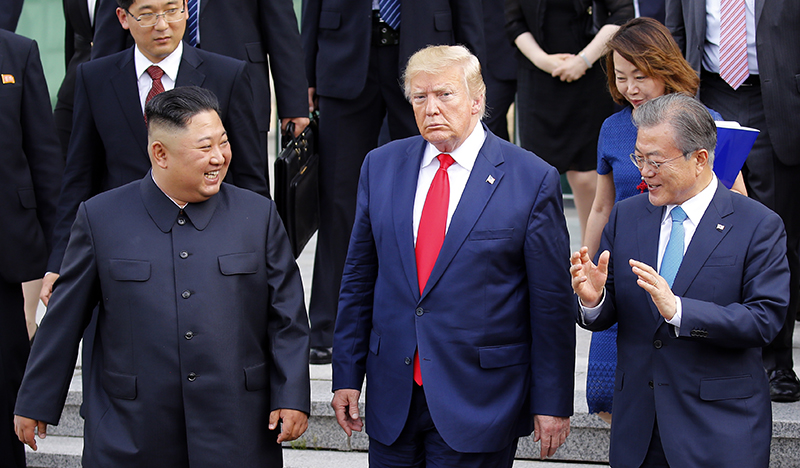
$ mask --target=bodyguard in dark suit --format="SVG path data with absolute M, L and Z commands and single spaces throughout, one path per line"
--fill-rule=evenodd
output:
M 482 59 L 485 52 L 481 0 L 437 0 L 419 1 L 381 0 L 382 10 L 373 10 L 373 0 L 304 0 L 302 31 L 309 88 L 309 105 L 320 110 L 319 139 L 320 163 L 320 223 L 309 314 L 312 326 L 312 363 L 329 362 L 340 282 L 350 233 L 355 215 L 357 184 L 359 170 L 366 154 L 377 146 L 381 126 L 386 118 L 391 140 L 417 135 L 412 111 L 400 88 L 401 73 L 409 56 L 428 45 L 447 44 L 463 44 Z
M 3 4 L 0 8 L 0 29 L 4 29 L 10 31 L 15 31 L 20 17 L 23 6 L 23 0 L 4 0 Z
M 75 80 L 78 65 L 89 60 L 91 56 L 94 26 L 94 21 L 97 3 L 92 0 L 63 0 L 63 4 L 65 20 L 65 63 L 66 69 L 64 78 L 60 87 L 54 113 L 59 138 L 61 142 L 63 153 L 66 157 L 72 126 L 72 121 L 74 102 Z M 89 2 L 95 7 L 89 12 Z
M 272 201 L 253 192 L 222 183 L 231 161 L 232 149 L 219 116 L 219 107 L 211 91 L 195 87 L 180 87 L 153 98 L 148 105 L 148 149 L 153 169 L 141 179 L 81 203 L 64 261 L 62 275 L 34 345 L 15 411 L 15 425 L 19 438 L 36 450 L 35 432 L 44 435 L 47 425 L 58 423 L 73 372 L 79 341 L 96 305 L 100 303 L 89 387 L 84 394 L 85 415 L 83 467 L 281 467 L 281 442 L 296 439 L 306 428 L 309 409 L 308 332 L 301 281 L 285 231 Z
M 743 5 L 746 29 L 747 79 L 735 89 L 720 77 L 720 41 L 708 40 L 721 37 L 720 10 L 709 11 L 705 0 L 667 0 L 666 23 L 693 68 L 701 73 L 700 98 L 704 104 L 717 111 L 727 120 L 734 120 L 743 125 L 759 129 L 760 133 L 743 169 L 749 195 L 779 214 L 786 227 L 788 260 L 792 276 L 790 303 L 783 328 L 773 342 L 763 350 L 764 365 L 770 372 L 770 389 L 772 401 L 800 401 L 800 383 L 793 369 L 792 341 L 800 294 L 800 150 L 800 135 L 797 117 L 800 113 L 800 3 L 793 0 L 752 0 Z
M 11 431 L 12 411 L 30 347 L 25 321 L 21 283 L 43 277 L 51 242 L 58 194 L 63 168 L 63 158 L 60 153 L 51 111 L 49 96 L 36 42 L 0 29 L 0 161 L 7 175 L 0 189 L 0 244 L 4 249 L 0 269 L 0 467 L 25 467 L 24 449 Z
M 53 253 L 48 264 L 48 272 L 58 272 L 78 205 L 95 194 L 139 179 L 148 169 L 146 126 L 143 113 L 144 96 L 150 88 L 147 71 L 137 69 L 137 62 L 143 69 L 151 62 L 168 68 L 166 64 L 172 60 L 172 67 L 178 62 L 177 77 L 168 77 L 177 86 L 196 85 L 210 90 L 220 97 L 221 117 L 239 157 L 232 162 L 227 182 L 269 196 L 265 178 L 265 162 L 259 151 L 258 132 L 253 111 L 251 89 L 245 63 L 237 60 L 185 46 L 181 41 L 185 27 L 184 2 L 177 0 L 159 0 L 149 3 L 139 0 L 121 0 L 118 12 L 120 21 L 136 40 L 135 47 L 110 56 L 90 61 L 78 67 L 76 80 L 74 124 L 69 147 L 62 190 L 59 203 Z M 155 26 L 142 27 L 136 19 L 156 12 L 160 15 Z M 52 275 L 47 275 L 42 289 L 45 297 L 52 286 Z M 176 15 L 168 23 L 163 14 Z M 161 79 L 167 81 L 168 74 Z
M 767 468 L 772 430 L 768 380 L 761 361 L 761 347 L 770 342 L 782 326 L 788 301 L 789 273 L 785 252 L 786 238 L 781 219 L 763 205 L 724 188 L 712 173 L 717 130 L 705 106 L 690 97 L 672 93 L 647 102 L 633 112 L 638 131 L 635 159 L 649 192 L 616 204 L 603 234 L 597 266 L 590 260 L 586 247 L 572 255 L 572 284 L 582 303 L 578 323 L 595 332 L 619 323 L 618 350 L 610 456 L 610 465 L 620 468 L 658 467 L 705 468 Z
M 267 154 L 267 133 L 270 128 L 270 73 L 275 87 L 277 111 L 283 129 L 290 120 L 295 122 L 295 130 L 298 135 L 308 123 L 307 87 L 304 70 L 303 54 L 297 20 L 291 0 L 199 0 L 199 16 L 194 40 L 187 34 L 184 41 L 202 49 L 238 59 L 247 62 L 253 93 L 257 122 L 265 158 Z M 122 30 L 113 14 L 116 5 L 114 0 L 98 0 L 98 19 L 93 58 L 102 57 L 122 50 L 128 46 L 126 32 Z
M 485 110 L 485 91 L 478 60 L 463 47 L 438 46 L 424 49 L 410 58 L 406 74 L 406 92 L 412 103 L 421 135 L 393 142 L 368 153 L 361 172 L 356 219 L 345 266 L 333 350 L 333 406 L 339 423 L 348 434 L 362 427 L 357 405 L 365 375 L 367 384 L 366 427 L 370 437 L 370 466 L 424 466 L 437 459 L 436 466 L 481 467 L 511 467 L 518 437 L 535 432 L 542 441 L 542 457 L 552 455 L 568 434 L 573 401 L 575 329 L 572 316 L 573 300 L 567 281 L 568 240 L 557 171 L 534 155 L 496 137 L 479 122 Z

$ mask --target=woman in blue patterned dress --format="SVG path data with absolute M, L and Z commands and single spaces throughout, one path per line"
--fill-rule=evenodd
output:
M 619 104 L 627 104 L 625 108 L 606 119 L 602 126 L 598 140 L 597 165 L 598 178 L 596 192 L 583 242 L 588 247 L 590 256 L 594 257 L 599 247 L 602 232 L 613 206 L 617 202 L 647 190 L 637 167 L 631 163 L 629 156 L 634 150 L 637 131 L 631 120 L 632 111 L 645 102 L 665 94 L 678 92 L 696 96 L 700 79 L 683 56 L 668 30 L 656 20 L 641 17 L 631 20 L 620 28 L 608 42 L 605 60 L 608 85 L 612 98 Z M 589 355 L 586 395 L 590 413 L 599 413 L 601 418 L 610 423 L 616 359 L 616 345 L 617 325 L 607 330 L 593 333 Z M 733 189 L 745 193 L 744 185 L 740 174 Z M 710 110 L 715 120 L 723 120 L 719 114 Z

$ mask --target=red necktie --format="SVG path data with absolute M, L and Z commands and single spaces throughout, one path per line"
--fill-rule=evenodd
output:
M 720 75 L 733 89 L 737 89 L 749 76 L 747 48 L 745 0 L 721 0 L 720 38 Z
M 161 93 L 165 91 L 161 79 L 164 75 L 164 71 L 159 67 L 155 65 L 152 65 L 145 70 L 149 74 L 153 81 L 152 82 L 151 88 L 148 93 L 145 103 L 149 102 L 152 98 Z
M 415 252 L 420 294 L 424 291 L 425 286 L 436 261 L 445 237 L 447 216 L 449 206 L 450 186 L 447 168 L 455 162 L 450 155 L 442 153 L 438 157 L 440 164 L 429 189 L 424 203 L 419 225 Z M 422 382 L 418 352 L 416 351 L 414 361 L 414 381 L 421 386 Z

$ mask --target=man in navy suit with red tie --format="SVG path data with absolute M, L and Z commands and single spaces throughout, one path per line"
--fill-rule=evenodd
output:
M 405 72 L 405 91 L 413 107 L 420 136 L 392 142 L 368 153 L 361 171 L 356 215 L 343 277 L 333 348 L 333 403 L 338 422 L 348 434 L 363 427 L 357 406 L 365 376 L 367 383 L 366 429 L 370 437 L 370 466 L 420 466 L 438 459 L 442 466 L 477 467 L 511 467 L 518 438 L 535 431 L 543 457 L 552 455 L 567 437 L 573 401 L 575 333 L 566 261 L 569 241 L 564 218 L 558 172 L 533 154 L 496 137 L 480 122 L 485 110 L 485 88 L 477 58 L 462 46 L 431 46 L 412 55 Z

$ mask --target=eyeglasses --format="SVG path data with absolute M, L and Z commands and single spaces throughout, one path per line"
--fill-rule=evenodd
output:
M 159 17 L 163 17 L 167 23 L 172 23 L 182 21 L 184 18 L 183 14 L 185 10 L 185 6 L 182 7 L 170 9 L 162 13 L 157 14 L 155 13 L 146 13 L 142 14 L 137 17 L 132 14 L 131 12 L 126 9 L 125 10 L 128 14 L 136 20 L 140 27 L 150 27 L 155 26 L 158 22 Z
M 656 162 L 646 158 L 638 156 L 634 153 L 629 154 L 630 159 L 637 168 L 641 171 L 645 165 L 649 166 L 651 170 L 655 173 L 659 173 L 661 166 L 670 162 L 686 156 L 686 155 L 691 153 L 685 153 L 673 158 L 667 160 L 662 162 Z

